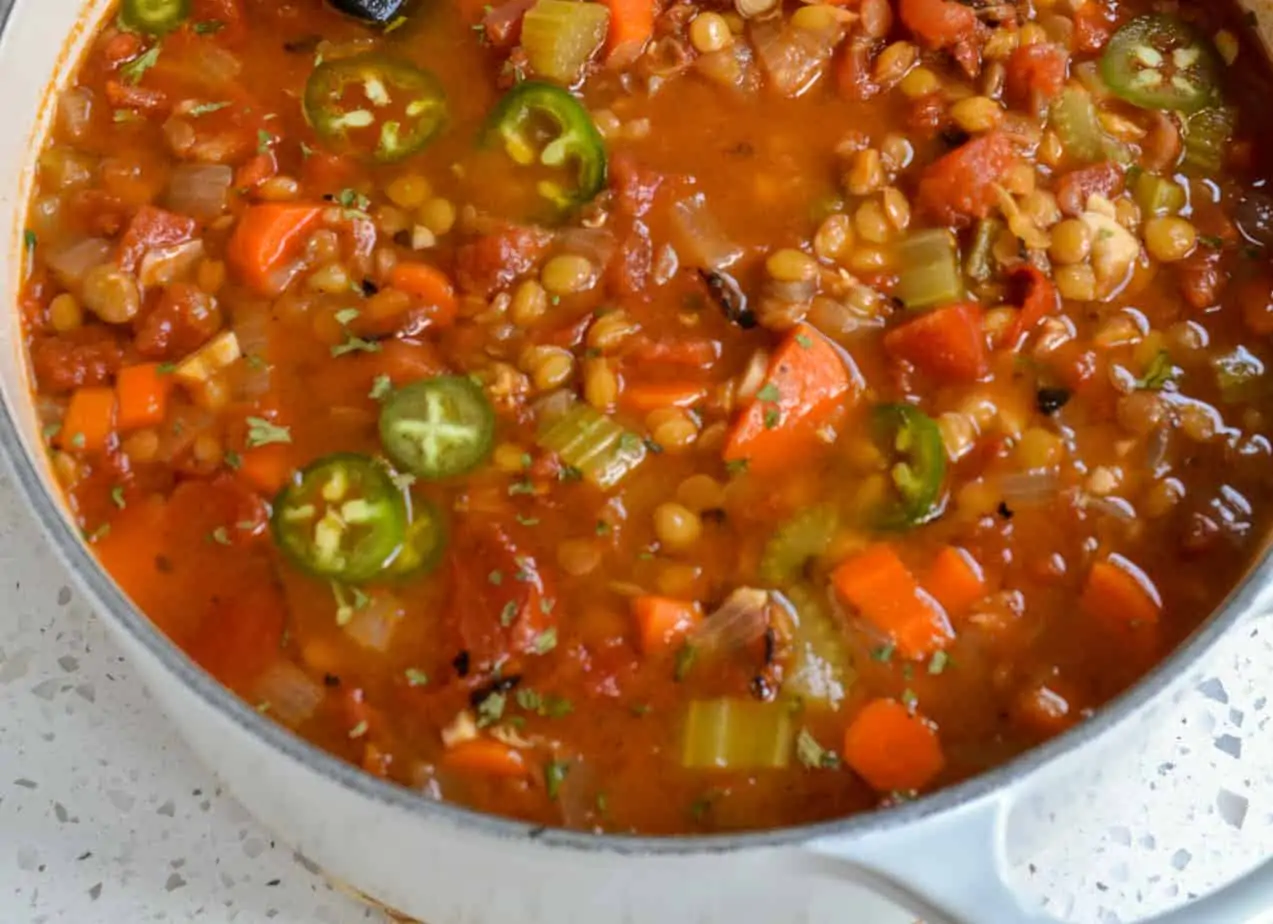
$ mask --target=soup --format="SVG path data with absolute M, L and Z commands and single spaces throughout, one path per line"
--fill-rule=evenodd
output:
M 1228 5 L 1060 0 L 1025 18 L 1013 4 L 861 0 L 826 6 L 739 0 L 731 7 L 627 0 L 321 4 L 319 0 L 128 0 L 97 33 L 59 103 L 29 212 L 22 316 L 53 471 L 101 563 L 156 625 L 210 673 L 273 719 L 374 775 L 491 813 L 588 830 L 671 834 L 783 826 L 873 809 L 982 772 L 1075 725 L 1143 674 L 1205 619 L 1246 568 L 1269 519 L 1273 212 L 1259 104 L 1270 88 L 1260 49 Z

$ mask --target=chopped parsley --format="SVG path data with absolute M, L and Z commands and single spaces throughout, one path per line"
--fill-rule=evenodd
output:
M 563 465 L 558 474 L 559 481 L 566 482 L 580 481 L 583 477 L 582 471 L 577 467 L 570 465 Z
M 871 650 L 871 658 L 876 661 L 883 663 L 887 663 L 891 660 L 895 650 L 894 643 L 888 643 Z
M 1143 377 L 1136 382 L 1139 389 L 1159 391 L 1176 380 L 1176 371 L 1169 354 L 1166 350 L 1160 350 L 1150 363 Z
M 837 769 L 840 765 L 840 758 L 835 752 L 822 747 L 807 728 L 802 728 L 797 737 L 795 745 L 797 756 L 803 766 L 812 769 Z
M 123 486 L 116 485 L 111 488 L 110 495 L 112 501 L 118 509 L 125 509 L 126 505 Z
M 498 586 L 502 584 L 503 580 L 503 574 L 501 570 L 496 569 L 489 572 L 488 577 L 488 582 L 493 585 Z
M 519 608 L 515 601 L 509 600 L 504 606 L 501 611 L 500 618 L 500 625 L 506 628 L 511 626 L 516 619 Z
M 258 153 L 264 154 L 268 153 L 275 140 L 274 136 L 262 129 L 257 131 L 257 137 L 258 143 L 257 147 Z
M 675 655 L 673 675 L 675 681 L 680 682 L 684 681 L 695 663 L 697 656 L 697 650 L 693 645 L 686 643 L 679 648 Z
M 773 429 L 777 427 L 781 421 L 781 414 L 776 408 L 769 408 L 765 410 L 763 421 L 766 429 Z
M 393 385 L 389 376 L 381 374 L 376 376 L 373 380 L 372 386 L 368 397 L 378 401 L 382 401 L 388 398 L 393 392 Z
M 427 685 L 429 681 L 429 677 L 427 673 L 422 670 L 415 668 L 409 668 L 403 673 L 410 687 L 419 687 Z
M 532 481 L 528 478 L 523 477 L 516 480 L 511 483 L 507 492 L 509 496 L 528 495 L 532 495 L 536 493 L 536 488 Z
M 765 384 L 756 394 L 757 400 L 775 402 L 781 400 L 781 392 L 774 383 L 770 382 Z
M 367 732 L 369 727 L 368 723 L 365 719 L 359 721 L 350 731 L 348 735 L 349 739 L 357 739 L 363 737 Z
M 375 353 L 380 351 L 381 347 L 380 343 L 355 336 L 347 331 L 346 339 L 343 343 L 333 346 L 330 351 L 333 357 L 338 357 L 357 352 Z
M 217 112 L 230 106 L 231 102 L 216 102 L 214 103 L 203 103 L 192 106 L 188 111 L 189 116 L 197 117 Z
M 286 427 L 280 427 L 261 417 L 249 417 L 245 420 L 248 425 L 247 443 L 248 447 L 257 447 L 275 443 L 290 444 L 292 440 L 290 430 Z
M 233 470 L 239 469 L 242 464 L 242 459 L 239 453 L 233 450 L 226 450 L 223 456 L 224 461 L 229 468 Z
M 26 228 L 23 235 L 25 248 L 29 251 L 33 251 L 36 247 L 38 242 L 38 237 L 35 231 Z
M 731 475 L 739 475 L 747 472 L 749 465 L 749 459 L 740 459 L 730 460 L 726 462 L 726 472 Z
M 809 349 L 812 347 L 813 343 L 812 339 L 806 334 L 801 333 L 795 336 L 795 340 L 800 347 L 804 349 Z
M 604 520 L 598 520 L 595 525 L 595 534 L 598 536 L 607 536 L 611 534 L 613 528 L 610 523 Z
M 351 188 L 344 188 L 337 194 L 336 201 L 344 208 L 362 215 L 369 209 L 371 203 L 368 197 Z
M 147 71 L 157 63 L 160 53 L 160 44 L 156 43 L 136 58 L 120 67 L 120 73 L 126 82 L 132 85 L 137 85 Z
M 557 799 L 562 784 L 570 771 L 570 764 L 565 761 L 553 760 L 546 763 L 544 769 L 545 784 L 548 797 L 553 800 Z
M 537 654 L 543 655 L 551 651 L 557 646 L 558 640 L 557 632 L 556 628 L 549 628 L 540 633 L 534 640 L 532 644 L 532 650 Z
M 519 513 L 515 514 L 516 521 L 522 526 L 532 527 L 540 524 L 540 520 L 536 517 L 526 516 Z
M 503 715 L 507 700 L 506 694 L 499 692 L 492 692 L 483 699 L 477 707 L 477 727 L 483 728 L 494 724 L 500 720 Z
M 928 673 L 931 675 L 939 675 L 944 672 L 949 663 L 949 656 L 945 651 L 939 650 L 931 656 L 928 666 Z
M 218 526 L 208 535 L 211 541 L 224 546 L 228 546 L 230 542 L 227 529 L 223 526 Z
M 214 34 L 222 30 L 226 25 L 222 20 L 210 20 L 200 21 L 193 24 L 193 30 L 196 34 L 203 35 L 207 35 Z
M 349 307 L 337 311 L 334 316 L 336 320 L 342 327 L 346 326 L 359 317 L 361 313 L 358 308 Z
M 901 692 L 900 700 L 905 707 L 910 711 L 914 711 L 918 704 L 918 696 L 912 689 L 906 688 Z

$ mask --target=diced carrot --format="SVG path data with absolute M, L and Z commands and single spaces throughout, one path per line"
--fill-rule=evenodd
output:
M 919 208 L 942 224 L 961 226 L 968 224 L 970 218 L 985 218 L 998 202 L 995 186 L 1015 157 L 1013 146 L 1005 134 L 992 132 L 965 144 L 931 164 L 922 172 L 915 200 Z M 971 15 L 971 10 L 960 6 Z
M 1046 106 L 1061 90 L 1065 82 L 1069 57 L 1065 49 L 1058 45 L 1041 43 L 1017 48 L 1009 59 L 1006 71 L 1006 90 L 1008 98 L 1020 104 L 1038 105 Z
M 436 324 L 443 326 L 453 323 L 459 309 L 454 286 L 448 277 L 440 269 L 425 263 L 409 263 L 399 262 L 390 274 L 390 284 L 393 288 L 406 293 L 433 310 L 432 317 Z
M 1052 737 L 1066 730 L 1074 724 L 1077 718 L 1077 713 L 1066 696 L 1048 684 L 1037 684 L 1021 692 L 1013 703 L 1012 716 L 1015 723 L 1044 738 Z
M 675 642 L 687 634 L 703 617 L 694 603 L 653 595 L 645 595 L 632 598 L 631 609 L 638 628 L 640 649 L 647 655 L 670 649 Z
M 707 388 L 701 384 L 692 382 L 625 382 L 625 386 L 619 400 L 620 406 L 628 412 L 644 414 L 664 408 L 690 408 L 704 401 L 707 395 Z
M 606 49 L 608 66 L 622 68 L 634 62 L 641 54 L 653 36 L 656 10 L 655 0 L 602 0 L 610 11 L 609 28 Z
M 876 790 L 882 792 L 905 792 L 922 789 L 936 778 L 944 767 L 945 761 L 937 730 L 927 719 L 911 712 L 899 702 L 889 699 L 878 699 L 867 704 L 854 718 L 845 732 L 843 755 L 846 764 Z
M 941 48 L 950 46 L 972 36 L 977 26 L 977 18 L 973 8 L 955 0 L 900 0 L 898 7 L 902 23 L 920 42 L 930 48 Z
M 902 656 L 911 659 L 922 659 L 948 646 L 954 637 L 946 615 L 937 602 L 920 588 L 919 584 L 891 546 L 882 543 L 871 546 L 840 564 L 832 574 L 831 581 L 841 600 L 856 610 L 860 616 L 889 638 Z
M 624 350 L 625 359 L 642 363 L 689 366 L 702 369 L 709 368 L 717 362 L 721 353 L 721 343 L 717 340 L 706 338 L 695 338 L 655 339 L 643 336 L 634 339 Z
M 117 424 L 120 431 L 125 431 L 162 424 L 167 414 L 168 400 L 174 376 L 162 372 L 158 363 L 147 363 L 127 367 L 118 372 L 116 380 L 116 392 L 118 400 Z
M 272 496 L 280 490 L 296 468 L 287 444 L 272 443 L 266 445 L 248 449 L 241 454 L 239 474 L 258 490 L 267 495 Z
M 488 776 L 512 778 L 525 776 L 527 772 L 527 763 L 521 751 L 492 738 L 478 738 L 456 744 L 446 752 L 443 759 L 444 766 L 453 771 Z
M 1020 310 L 1005 336 L 1005 343 L 1014 346 L 1045 317 L 1057 313 L 1060 308 L 1060 299 L 1056 287 L 1048 277 L 1036 267 L 1027 264 L 1017 268 L 1009 276 L 1011 302 L 1021 305 Z
M 985 337 L 981 322 L 981 309 L 976 303 L 960 303 L 921 314 L 888 332 L 883 341 L 887 353 L 911 363 L 929 375 L 951 382 L 970 383 L 983 378 L 989 370 Z
M 416 341 L 394 339 L 383 342 L 381 351 L 374 354 L 367 354 L 369 363 L 373 365 L 378 374 L 387 375 L 394 385 L 398 386 L 445 372 L 446 366 L 435 347 L 430 344 Z
M 947 546 L 938 553 L 927 575 L 923 585 L 945 610 L 950 618 L 955 619 L 986 594 L 986 584 L 982 568 L 966 550 L 953 546 Z
M 1120 555 L 1111 555 L 1109 559 L 1095 563 L 1089 573 L 1080 601 L 1081 608 L 1090 615 L 1114 625 L 1131 628 L 1156 625 L 1163 609 L 1162 599 L 1153 581 L 1139 567 Z
M 817 430 L 834 421 L 855 385 L 844 357 L 823 335 L 810 325 L 802 324 L 792 330 L 773 355 L 764 384 L 753 401 L 744 409 L 728 435 L 724 455 L 725 461 L 745 461 L 750 472 L 773 474 L 806 458 L 821 445 Z
M 226 256 L 230 265 L 247 285 L 261 293 L 272 295 L 282 291 L 295 273 L 288 270 L 288 261 L 304 241 L 305 236 L 320 220 L 323 210 L 320 206 L 286 203 L 271 203 L 252 206 L 245 210 L 227 245 Z
M 114 389 L 107 387 L 81 387 L 74 392 L 68 405 L 58 436 L 59 444 L 62 448 L 74 451 L 96 451 L 105 449 L 116 429 L 116 394 Z

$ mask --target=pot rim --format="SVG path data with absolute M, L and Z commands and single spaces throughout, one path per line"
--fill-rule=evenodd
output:
M 429 822 L 443 821 L 466 833 L 506 840 L 521 839 L 568 850 L 651 857 L 795 847 L 815 840 L 851 838 L 885 833 L 991 799 L 1052 763 L 1094 744 L 1187 678 L 1188 669 L 1204 658 L 1224 635 L 1247 616 L 1264 586 L 1273 583 L 1273 547 L 1266 538 L 1265 547 L 1253 558 L 1245 575 L 1206 621 L 1145 676 L 1081 724 L 984 773 L 906 803 L 833 820 L 794 826 L 726 834 L 665 836 L 597 834 L 518 821 L 438 799 L 376 777 L 314 745 L 257 711 L 202 669 L 150 621 L 115 584 L 70 523 L 46 473 L 25 446 L 14 408 L 15 396 L 6 392 L 0 402 L 0 449 L 58 557 L 86 593 L 95 614 L 114 623 L 165 670 L 206 705 L 279 754 L 349 792 Z M 20 0 L 0 0 L 0 42 L 4 37 Z M 46 138 L 39 137 L 31 149 L 34 155 Z M 24 350 L 16 358 L 25 365 L 27 358 Z M 30 393 L 17 400 L 31 401 Z

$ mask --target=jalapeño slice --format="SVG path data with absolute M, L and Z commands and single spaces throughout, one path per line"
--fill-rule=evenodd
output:
M 421 150 L 441 132 L 447 122 L 448 111 L 444 89 L 434 75 L 410 63 L 374 53 L 363 54 L 324 62 L 315 69 L 306 84 L 303 107 L 307 120 L 325 142 L 337 149 L 363 154 L 380 163 L 395 163 Z
M 537 164 L 555 170 L 573 169 L 573 187 L 568 188 L 549 180 L 541 180 L 536 187 L 538 193 L 562 210 L 590 202 L 607 183 L 607 156 L 604 142 L 586 109 L 568 91 L 546 83 L 527 81 L 516 86 L 503 97 L 489 117 L 481 137 L 483 146 L 500 146 L 515 163 L 527 167 Z
M 387 577 L 402 578 L 426 574 L 435 570 L 441 560 L 447 541 L 447 532 L 445 522 L 439 509 L 427 500 L 413 499 L 409 525 L 406 529 L 405 540 L 401 550 L 387 571 Z
M 930 521 L 940 514 L 946 464 L 945 448 L 939 428 L 931 418 L 914 407 L 904 404 L 886 404 L 874 409 L 872 419 L 875 438 L 890 460 L 889 476 L 895 497 L 880 514 L 878 525 L 887 529 L 907 529 Z
M 494 436 L 494 412 L 481 387 L 465 376 L 440 376 L 415 382 L 396 391 L 383 405 L 379 425 L 384 451 L 397 466 L 421 478 L 435 480 L 465 473 L 482 463 L 491 452 Z
M 275 498 L 272 522 L 274 538 L 281 550 L 299 567 L 316 576 L 348 583 L 365 581 L 380 575 L 403 547 L 406 525 L 406 509 L 403 497 L 384 466 L 365 456 L 342 453 L 323 457 L 294 476 Z
M 1100 63 L 1101 76 L 1113 92 L 1125 100 L 1141 108 L 1195 112 L 1213 102 L 1218 86 L 1218 66 L 1215 54 L 1208 40 L 1191 26 L 1172 16 L 1159 14 L 1146 14 L 1133 19 L 1117 31 L 1108 44 Z
M 161 36 L 176 29 L 189 17 L 191 9 L 191 0 L 124 0 L 120 8 L 119 19 L 123 26 L 130 30 L 153 36 Z

